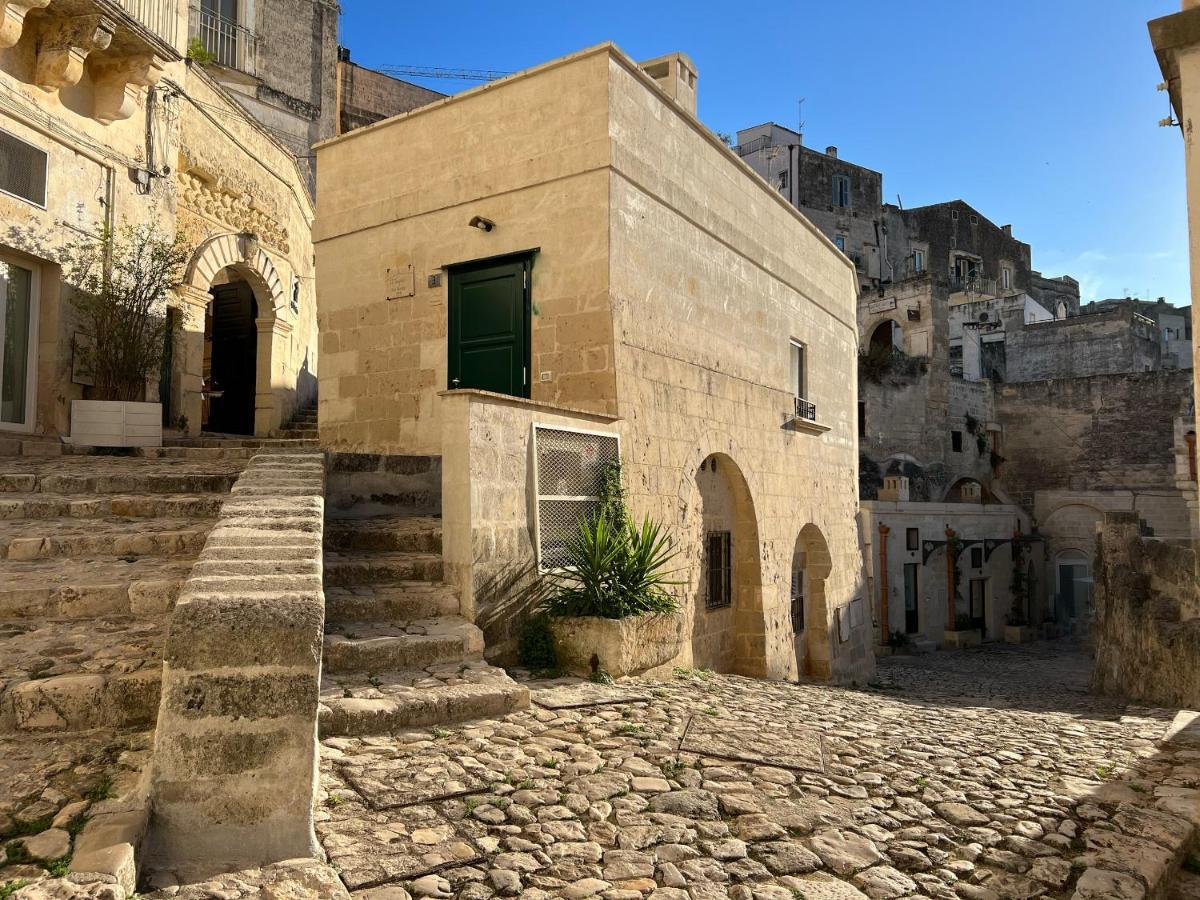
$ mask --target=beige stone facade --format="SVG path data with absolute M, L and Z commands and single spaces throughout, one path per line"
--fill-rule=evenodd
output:
M 0 193 L 0 260 L 29 280 L 29 323 L 21 328 L 28 345 L 27 409 L 9 408 L 0 438 L 67 437 L 71 431 L 71 401 L 89 397 L 73 361 L 73 347 L 87 337 L 79 333 L 61 270 L 63 247 L 82 237 L 98 238 L 106 228 L 155 223 L 167 237 L 180 232 L 196 250 L 173 304 L 181 309 L 183 332 L 171 354 L 169 377 L 147 384 L 147 400 L 159 399 L 159 384 L 164 385 L 165 425 L 196 433 L 205 423 L 201 384 L 212 344 L 206 352 L 205 310 L 213 314 L 211 287 L 245 282 L 253 299 L 253 317 L 242 335 L 254 360 L 237 380 L 246 406 L 246 432 L 269 434 L 316 393 L 316 341 L 311 231 L 312 204 L 293 155 L 241 109 L 200 67 L 183 59 L 188 5 L 180 0 L 127 0 L 124 13 L 108 4 L 50 2 L 7 3 L 0 52 L 0 129 L 10 177 L 22 164 L 32 166 L 32 179 L 6 181 Z
M 512 655 L 520 602 L 536 579 L 539 548 L 529 434 L 539 424 L 617 434 L 631 507 L 664 521 L 678 538 L 688 639 L 678 661 L 777 678 L 804 674 L 862 680 L 871 672 L 869 615 L 864 614 L 862 568 L 854 519 L 857 503 L 855 415 L 856 281 L 853 268 L 815 229 L 614 46 L 602 45 L 317 146 L 322 206 L 316 229 L 322 353 L 320 416 L 322 444 L 334 450 L 443 456 L 445 564 L 463 590 L 463 610 L 483 626 L 492 656 Z M 455 264 L 531 251 L 528 400 L 452 390 L 448 366 L 448 309 Z M 732 600 L 728 608 L 706 609 L 706 528 L 730 533 Z M 799 549 L 811 561 L 800 640 L 791 627 L 793 562 Z M 804 399 L 816 405 L 816 420 L 797 419 L 792 342 L 803 345 Z M 695 76 L 682 56 L 664 77 Z M 492 230 L 469 225 L 479 216 Z

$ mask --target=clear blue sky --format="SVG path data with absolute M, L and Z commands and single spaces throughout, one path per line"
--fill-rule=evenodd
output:
M 637 60 L 678 49 L 690 55 L 699 70 L 699 116 L 711 129 L 729 133 L 770 119 L 795 127 L 798 98 L 805 97 L 806 143 L 816 148 L 837 144 L 841 157 L 883 172 L 886 199 L 914 206 L 961 197 L 998 224 L 1013 223 L 1014 235 L 1033 245 L 1033 266 L 1050 275 L 1071 274 L 1081 281 L 1084 300 L 1130 293 L 1189 303 L 1182 139 L 1178 130 L 1157 127 L 1167 112 L 1166 94 L 1154 90 L 1160 76 L 1146 31 L 1146 20 L 1178 10 L 1178 0 L 948 0 L 746 3 L 544 0 L 467 0 L 448 5 L 390 0 L 343 0 L 342 41 L 360 64 L 516 70 L 610 39 Z M 468 82 L 433 80 L 422 83 L 446 93 L 467 89 Z

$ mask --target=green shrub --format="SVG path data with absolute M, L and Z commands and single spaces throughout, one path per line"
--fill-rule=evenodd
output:
M 615 525 L 604 510 L 592 518 L 580 521 L 577 531 L 565 547 L 567 562 L 562 572 L 551 575 L 555 586 L 544 606 L 549 615 L 559 617 L 596 617 L 618 619 L 645 614 L 676 612 L 677 601 L 668 588 L 681 582 L 672 580 L 667 567 L 678 553 L 662 526 L 646 517 L 639 527 L 629 523 L 622 527 Z
M 521 665 L 536 673 L 557 673 L 559 667 L 553 636 L 549 628 L 547 618 L 543 613 L 529 618 L 524 625 L 518 640 L 518 659 Z
M 889 632 L 888 642 L 888 646 L 894 648 L 900 648 L 907 647 L 911 641 L 908 634 L 899 630 L 895 630 Z

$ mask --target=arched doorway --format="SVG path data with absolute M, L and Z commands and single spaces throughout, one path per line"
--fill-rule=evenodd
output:
M 702 527 L 698 588 L 693 606 L 692 656 L 696 667 L 760 677 L 766 673 L 765 623 L 762 605 L 762 581 L 757 522 L 753 502 L 743 475 L 731 458 L 724 454 L 713 454 L 703 461 L 696 475 Z
M 239 434 L 269 435 L 282 423 L 286 399 L 280 376 L 288 361 L 291 329 L 285 315 L 287 301 L 280 273 L 253 233 L 244 233 L 213 236 L 199 246 L 176 293 L 184 305 L 182 342 L 172 379 L 172 409 L 182 411 L 190 429 Z
M 829 619 L 825 593 L 825 582 L 831 570 L 831 559 L 825 538 L 816 526 L 810 523 L 802 528 L 795 543 L 791 574 L 791 617 L 798 672 L 802 675 L 825 678 L 830 676 L 832 649 L 829 631 Z
M 209 290 L 212 298 L 205 313 L 203 380 L 205 387 L 202 412 L 202 430 L 208 432 L 254 435 L 257 380 L 258 333 L 257 327 L 258 305 L 251 285 L 232 268 L 226 268 L 217 274 Z
M 872 355 L 877 354 L 883 354 L 903 351 L 903 334 L 899 325 L 894 320 L 888 319 L 879 323 L 872 331 L 869 341 L 869 351 Z

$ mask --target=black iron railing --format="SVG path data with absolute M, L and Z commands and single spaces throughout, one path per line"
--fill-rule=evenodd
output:
M 201 8 L 198 12 L 198 36 L 205 49 L 219 65 L 253 74 L 255 37 L 254 32 L 234 22 Z
M 795 397 L 795 417 L 801 419 L 812 421 L 816 421 L 816 404 L 800 397 Z

